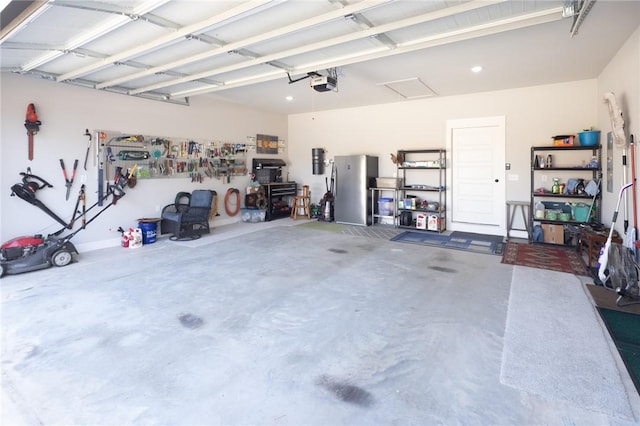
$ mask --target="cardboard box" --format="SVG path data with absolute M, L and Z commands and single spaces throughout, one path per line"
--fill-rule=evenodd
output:
M 574 141 L 575 135 L 559 135 L 553 137 L 553 146 L 572 146 L 574 145 Z
M 427 229 L 433 231 L 437 231 L 441 232 L 444 230 L 445 224 L 438 215 L 429 215 L 427 218 Z
M 376 187 L 379 188 L 399 188 L 403 185 L 401 185 L 401 179 L 399 178 L 379 177 L 377 178 L 376 179 Z
M 557 224 L 542 224 L 543 236 L 543 240 L 545 243 L 556 244 L 565 244 L 564 237 L 564 226 Z

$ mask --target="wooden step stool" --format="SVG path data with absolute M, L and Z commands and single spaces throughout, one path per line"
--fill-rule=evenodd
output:
M 301 208 L 303 212 L 299 217 L 306 217 L 307 219 L 311 219 L 310 204 L 310 191 L 308 185 L 303 185 L 302 190 L 302 194 L 294 196 L 293 200 L 293 204 L 290 217 L 294 219 L 294 220 L 298 219 L 298 213 Z

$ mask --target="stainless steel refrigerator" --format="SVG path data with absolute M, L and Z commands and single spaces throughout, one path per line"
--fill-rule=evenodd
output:
M 334 206 L 334 216 L 337 223 L 366 226 L 371 224 L 371 192 L 369 188 L 375 186 L 375 180 L 378 176 L 378 157 L 366 155 L 352 155 L 348 156 L 334 156 L 335 173 Z

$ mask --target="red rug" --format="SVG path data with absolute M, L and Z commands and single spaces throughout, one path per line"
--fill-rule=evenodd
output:
M 541 244 L 520 244 L 508 242 L 502 258 L 501 262 L 507 264 L 518 265 L 570 273 L 583 276 L 591 276 L 586 267 L 584 262 L 574 248 L 570 248 Z

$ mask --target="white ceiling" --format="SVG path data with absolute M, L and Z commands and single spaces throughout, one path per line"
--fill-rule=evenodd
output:
M 195 96 L 207 96 L 284 114 L 402 101 L 424 96 L 445 96 L 595 78 L 640 23 L 640 1 L 587 0 L 565 1 L 362 0 L 257 0 L 253 1 L 109 0 L 103 1 L 73 0 L 29 1 L 12 1 L 2 11 L 0 58 L 3 72 L 15 72 L 122 94 L 186 104 Z M 337 89 L 325 92 L 311 89 L 309 73 L 337 76 Z M 562 8 L 571 4 L 578 15 L 562 18 Z M 473 64 L 485 67 L 478 75 L 469 72 Z M 391 88 L 382 84 L 401 81 Z M 284 100 L 287 95 L 293 96 L 293 101 Z

